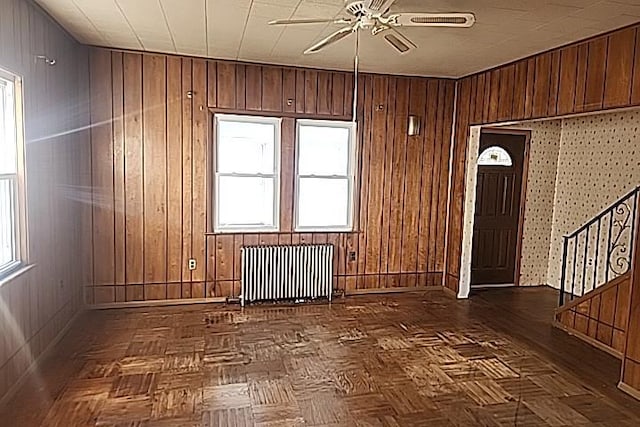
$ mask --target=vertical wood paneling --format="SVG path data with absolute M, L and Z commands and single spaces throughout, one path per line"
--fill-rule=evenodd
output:
M 144 203 L 143 208 L 144 228 L 144 271 L 145 283 L 166 283 L 167 257 L 167 227 L 166 206 L 167 188 L 166 179 L 167 163 L 166 154 L 167 150 L 166 137 L 166 56 L 144 55 L 142 64 L 143 100 L 143 193 Z
M 331 114 L 334 116 L 341 116 L 345 115 L 345 75 L 342 73 L 332 73 L 331 80 L 331 101 Z
M 237 107 L 236 98 L 236 68 L 233 63 L 221 62 L 216 62 L 216 80 L 215 80 L 217 91 L 217 101 L 216 106 L 220 108 L 225 108 L 234 109 Z
M 441 207 L 441 194 L 439 190 L 442 178 L 442 169 L 448 167 L 442 162 L 443 157 L 448 158 L 444 152 L 447 150 L 448 145 L 442 138 L 446 125 L 443 123 L 447 101 L 447 95 L 446 84 L 439 81 L 437 94 L 438 104 L 433 125 L 435 132 L 435 139 L 441 143 L 435 145 L 433 163 L 430 207 L 431 207 L 430 231 L 429 232 L 431 247 L 429 251 L 428 265 L 427 267 L 428 271 L 434 271 L 437 262 L 438 254 L 437 244 L 434 243 L 438 241 L 438 225 L 442 214 Z
M 316 110 L 317 114 L 322 115 L 331 115 L 332 103 L 333 105 L 332 96 L 333 95 L 331 86 L 332 82 L 332 74 L 329 72 L 323 72 L 318 72 L 317 85 L 317 105 Z
M 633 61 L 636 37 L 636 28 L 629 29 L 615 33 L 609 37 L 606 67 L 605 80 L 604 102 L 603 107 L 608 108 L 628 105 L 631 97 L 631 86 L 633 74 Z
M 423 171 L 420 200 L 421 200 L 421 208 L 419 229 L 418 264 L 418 271 L 427 271 L 435 265 L 435 252 L 431 238 L 432 212 L 432 195 L 434 191 L 434 185 L 433 185 L 436 160 L 434 158 L 438 139 L 436 135 L 437 127 L 437 113 L 439 97 L 438 84 L 438 80 L 429 80 L 427 84 L 425 108 L 423 115 L 425 121 L 423 130 L 424 140 L 424 146 L 422 159 Z
M 182 112 L 182 100 L 183 96 L 182 85 L 182 62 L 180 58 L 168 57 L 167 62 L 167 188 L 167 283 L 180 282 L 182 278 L 182 266 L 184 262 L 182 250 L 182 232 L 183 228 L 182 219 L 182 196 L 183 183 L 182 178 L 182 133 L 183 129 Z M 209 62 L 209 67 L 215 67 L 215 63 Z M 209 77 L 216 75 L 210 70 Z M 215 88 L 215 79 L 211 85 Z
M 182 100 L 182 160 L 181 164 L 182 176 L 182 257 L 183 261 L 182 266 L 182 278 L 183 282 L 191 283 L 193 273 L 189 270 L 187 261 L 192 257 L 192 249 L 193 221 L 192 215 L 193 207 L 193 147 L 192 143 L 193 137 L 193 131 L 191 125 L 193 118 L 193 100 L 183 95 Z M 182 59 L 182 93 L 184 94 L 192 89 L 192 59 Z M 182 292 L 183 298 L 188 294 L 190 298 L 190 286 L 183 286 Z M 219 86 L 218 93 L 221 93 Z
M 114 260 L 115 284 L 121 285 L 126 283 L 126 255 L 125 236 L 126 232 L 125 209 L 125 145 L 124 122 L 124 89 L 123 66 L 123 54 L 119 52 L 112 52 L 112 83 L 113 149 L 113 164 L 114 171 L 113 175 L 114 193 L 114 237 L 115 251 Z
M 360 133 L 356 233 L 293 233 L 295 134 L 295 121 L 293 117 L 283 119 L 281 153 L 281 232 L 277 234 L 208 235 L 212 211 L 208 205 L 215 197 L 209 185 L 211 164 L 210 105 L 217 105 L 214 111 L 248 114 L 288 112 L 307 117 L 347 119 L 351 113 L 352 76 L 344 73 L 231 63 L 157 55 L 127 53 L 122 55 L 122 66 L 106 81 L 115 103 L 123 105 L 124 120 L 121 135 L 107 138 L 123 146 L 126 163 L 119 173 L 115 155 L 105 167 L 115 185 L 121 185 L 126 199 L 124 233 L 114 228 L 115 238 L 126 242 L 126 285 L 116 290 L 93 283 L 90 290 L 99 303 L 140 300 L 237 296 L 240 291 L 240 247 L 252 244 L 287 244 L 332 242 L 336 244 L 336 285 L 348 290 L 395 286 L 434 285 L 443 268 L 444 230 L 453 90 L 453 82 L 429 79 L 366 75 L 361 79 L 358 129 Z M 408 113 L 423 116 L 423 129 L 419 136 L 407 138 Z M 196 260 L 197 268 L 191 272 L 186 266 L 190 257 Z M 355 252 L 355 262 L 350 259 L 349 252 Z M 113 200 L 116 187 L 109 191 Z
M 532 58 L 527 61 L 527 67 L 525 95 L 524 116 L 527 119 L 532 118 L 533 114 L 533 109 L 534 103 L 536 75 L 535 76 L 536 64 L 536 58 Z M 543 78 L 547 76 L 541 76 Z
M 271 111 L 276 112 L 283 111 L 283 79 L 282 68 L 276 67 L 263 67 L 262 74 L 262 85 L 261 83 L 262 92 L 261 96 L 262 100 L 262 107 L 263 111 Z
M 543 117 L 547 115 L 549 100 L 550 87 L 551 65 L 551 53 L 547 53 L 542 55 L 537 56 L 535 62 L 535 77 L 532 116 L 535 117 Z
M 514 89 L 515 70 L 515 66 L 513 65 L 498 70 L 500 82 L 499 101 L 497 116 L 498 121 L 502 121 L 512 117 Z M 473 94 L 473 84 L 471 88 Z M 473 109 L 473 102 L 471 106 Z
M 558 97 L 560 74 L 560 51 L 555 51 L 551 53 L 551 66 L 550 83 L 548 105 L 546 115 L 553 116 L 557 115 L 558 101 Z
M 521 119 L 525 117 L 526 92 L 527 84 L 527 72 L 528 68 L 525 60 L 515 64 L 514 96 L 513 103 L 513 117 L 516 119 Z M 476 123 L 480 123 L 477 120 Z
M 371 143 L 369 178 L 369 186 L 366 231 L 366 259 L 365 274 L 378 273 L 380 269 L 381 218 L 382 214 L 384 169 L 386 122 L 388 79 L 376 75 L 373 79 L 373 112 L 371 118 Z M 367 282 L 366 287 L 378 287 L 378 282 L 374 279 L 371 283 Z
M 392 179 L 395 133 L 396 101 L 397 78 L 393 77 L 389 81 L 388 91 L 387 95 L 385 149 L 384 164 L 383 193 L 381 236 L 380 273 L 388 273 L 390 228 Z M 386 286 L 386 281 L 381 286 Z
M 92 176 L 93 235 L 94 283 L 103 285 L 114 284 L 114 238 L 113 231 L 114 227 L 113 206 L 113 159 L 112 128 L 110 120 L 112 113 L 112 93 L 111 60 L 110 52 L 103 50 L 92 51 L 91 60 L 91 92 L 97 94 L 103 101 L 99 103 L 95 102 L 91 104 L 91 121 L 96 124 L 91 130 Z
M 601 109 L 603 104 L 604 88 L 607 59 L 607 52 L 608 40 L 605 36 L 589 42 L 589 49 L 587 73 L 584 108 L 589 111 Z
M 29 261 L 36 267 L 14 278 L 5 280 L 0 288 L 1 311 L 0 316 L 0 401 L 28 370 L 32 362 L 40 357 L 52 345 L 83 306 L 83 285 L 91 283 L 94 278 L 92 213 L 98 209 L 98 221 L 110 221 L 113 230 L 115 188 L 111 184 L 108 188 L 92 189 L 92 179 L 101 180 L 114 172 L 113 166 L 103 165 L 93 172 L 92 163 L 97 151 L 92 153 L 90 115 L 111 114 L 113 103 L 112 72 L 109 51 L 100 61 L 108 68 L 100 72 L 106 81 L 89 81 L 89 57 L 87 49 L 74 41 L 34 3 L 16 0 L 2 1 L 0 17 L 0 66 L 23 77 L 24 101 L 23 105 L 25 140 L 27 222 L 30 246 Z M 97 128 L 100 141 L 95 147 L 112 161 L 114 141 L 104 141 L 103 137 L 116 134 L 109 122 Z M 91 89 L 105 90 L 102 105 L 91 105 L 88 100 Z M 115 249 L 112 237 L 98 235 L 112 252 L 105 261 L 113 266 Z M 44 53 L 58 61 L 53 69 L 40 61 L 34 61 L 34 55 Z M 100 269 L 97 277 L 113 285 L 115 275 Z M 92 203 L 93 196 L 105 195 L 98 205 Z M 95 293 L 87 292 L 87 303 L 93 299 Z M 109 292 L 113 293 L 113 286 L 105 286 Z
M 424 144 L 423 137 L 423 130 L 419 135 L 407 137 L 407 149 L 404 182 L 405 191 L 404 200 L 403 231 L 402 238 L 403 242 L 401 259 L 402 259 L 401 272 L 417 272 L 417 255 L 418 249 L 420 205 L 421 180 L 423 173 L 422 161 Z M 426 81 L 413 79 L 410 85 L 409 114 L 421 116 L 424 110 L 426 90 Z M 405 280 L 404 286 L 416 286 L 416 276 L 408 276 Z
M 208 106 L 212 108 L 218 107 L 217 100 L 217 61 L 208 61 L 207 65 L 207 69 L 209 86 L 207 96 L 208 102 Z M 179 61 L 179 58 L 173 58 L 174 60 Z
M 561 50 L 560 84 L 559 87 L 557 114 L 568 114 L 574 110 L 576 90 L 578 53 L 577 47 L 573 46 Z
M 124 64 L 124 75 L 125 147 L 126 170 L 125 181 L 126 255 L 126 277 L 127 283 L 143 283 L 144 236 L 143 221 L 143 156 L 142 133 L 142 59 L 140 55 L 126 53 L 123 58 Z M 92 93 L 92 99 L 98 99 Z
M 636 28 L 636 35 L 634 56 L 633 63 L 633 73 L 631 103 L 633 105 L 640 105 L 640 29 Z
M 207 148 L 209 120 L 209 114 L 206 108 L 206 92 L 207 88 L 206 71 L 206 62 L 194 59 L 192 66 L 192 83 L 194 91 L 193 104 L 193 136 L 192 145 L 193 161 L 192 165 L 193 175 L 193 213 L 192 256 L 196 261 L 198 267 L 192 273 L 192 281 L 202 283 L 205 279 L 204 273 L 205 259 L 205 234 L 208 230 L 207 221 L 207 209 L 206 204 L 208 199 L 207 194 Z
M 387 268 L 389 273 L 400 273 L 402 266 L 401 262 L 402 250 L 403 222 L 404 196 L 405 196 L 404 185 L 404 177 L 406 172 L 407 144 L 407 132 L 408 108 L 410 85 L 410 80 L 406 78 L 398 78 L 396 89 L 396 111 L 394 128 L 396 129 L 395 133 L 392 168 L 392 179 L 390 217 L 389 251 Z
M 318 77 L 318 72 L 311 70 L 305 70 L 304 75 L 304 112 L 308 114 L 316 114 L 317 110 L 317 99 Z
M 245 94 L 246 98 L 246 102 L 245 106 L 247 110 L 260 111 L 262 110 L 262 86 L 263 80 L 262 71 L 262 67 L 257 65 L 246 65 L 246 77 L 245 81 L 246 87 Z
M 249 109 L 246 107 L 247 103 L 247 92 L 248 88 L 247 77 L 247 66 L 243 64 L 238 64 L 235 68 L 235 97 L 236 103 L 234 108 L 238 110 L 242 110 Z
M 294 192 L 295 170 L 295 141 L 294 136 L 296 131 L 295 126 L 295 120 L 288 118 L 284 118 L 282 122 L 281 157 L 281 176 L 280 183 L 281 187 L 280 226 L 281 232 L 293 232 L 294 222 L 294 203 L 293 196 Z
M 581 112 L 585 110 L 585 101 L 587 77 L 587 69 L 589 53 L 589 43 L 584 43 L 577 46 L 577 62 L 576 79 L 575 90 L 574 105 L 573 112 Z
M 492 70 L 489 74 L 491 82 L 490 84 L 489 105 L 489 110 L 488 117 L 487 121 L 490 123 L 498 121 L 498 111 L 500 99 L 499 96 L 501 91 L 501 87 L 500 70 L 496 69 L 497 70 Z
M 289 113 L 294 113 L 296 110 L 296 69 L 286 68 L 283 71 L 283 111 Z

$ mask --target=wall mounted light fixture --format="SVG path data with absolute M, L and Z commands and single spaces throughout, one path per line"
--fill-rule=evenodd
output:
M 39 60 L 41 60 L 47 64 L 47 65 L 52 66 L 56 65 L 56 60 L 52 58 L 50 58 L 44 55 L 37 55 L 36 58 L 36 62 Z
M 407 130 L 409 136 L 417 136 L 420 134 L 421 130 L 421 120 L 420 116 L 413 115 L 409 115 L 408 120 L 408 126 Z

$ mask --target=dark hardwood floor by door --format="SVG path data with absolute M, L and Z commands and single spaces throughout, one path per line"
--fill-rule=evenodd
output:
M 0 424 L 10 426 L 290 426 L 299 425 L 322 426 L 635 426 L 640 425 L 640 404 L 615 389 L 616 360 L 550 327 L 556 292 L 542 288 L 495 290 L 475 293 L 469 301 L 456 301 L 439 292 L 353 297 L 328 304 L 289 306 L 258 305 L 241 310 L 238 306 L 199 305 L 156 308 L 93 311 L 85 314 L 39 371 L 0 412 Z

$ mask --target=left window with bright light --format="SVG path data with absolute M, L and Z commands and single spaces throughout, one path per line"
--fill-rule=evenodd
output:
M 22 166 L 19 162 L 22 157 L 23 145 L 21 122 L 21 83 L 19 78 L 0 70 L 0 279 L 10 274 L 21 265 L 24 260 L 24 253 L 22 239 L 24 238 L 21 207 L 21 197 L 22 185 L 21 174 Z
M 279 230 L 279 191 L 281 119 L 279 118 L 217 114 L 215 118 L 215 165 L 214 232 L 275 232 Z

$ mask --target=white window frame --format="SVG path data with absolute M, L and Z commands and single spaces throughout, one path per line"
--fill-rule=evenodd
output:
M 282 119 L 275 117 L 254 116 L 226 114 L 214 114 L 215 135 L 214 148 L 214 172 L 215 176 L 214 213 L 214 233 L 244 233 L 267 232 L 279 232 L 280 228 L 280 177 L 281 157 L 280 153 L 281 149 Z M 257 173 L 253 174 L 247 173 L 223 173 L 219 172 L 218 156 L 219 124 L 222 121 L 242 122 L 273 125 L 274 129 L 274 169 L 273 174 L 267 174 Z M 225 176 L 230 177 L 242 177 L 269 178 L 273 179 L 274 184 L 273 217 L 273 226 L 268 226 L 248 224 L 235 224 L 231 225 L 225 224 L 221 224 L 219 220 L 220 204 L 219 195 L 219 184 L 220 178 Z
M 349 121 L 326 120 L 304 119 L 297 119 L 296 124 L 295 174 L 294 226 L 294 232 L 353 232 L 354 216 L 355 184 L 357 147 L 356 143 L 357 131 L 357 126 L 355 122 Z M 299 170 L 300 138 L 300 127 L 306 125 L 317 127 L 325 127 L 347 129 L 349 130 L 349 137 L 348 146 L 349 154 L 347 175 L 300 175 Z M 309 226 L 299 226 L 299 217 L 300 182 L 301 178 L 339 179 L 348 179 L 348 200 L 347 225 Z
M 13 227 L 13 241 L 14 261 L 0 267 L 0 284 L 4 283 L 4 279 L 10 278 L 18 270 L 28 264 L 28 239 L 26 215 L 25 176 L 25 156 L 23 114 L 23 92 L 22 79 L 16 75 L 0 68 L 0 80 L 13 86 L 13 115 L 16 164 L 15 173 L 0 174 L 0 178 L 8 179 L 11 183 L 13 193 L 11 210 Z M 3 98 L 0 102 L 5 102 Z

